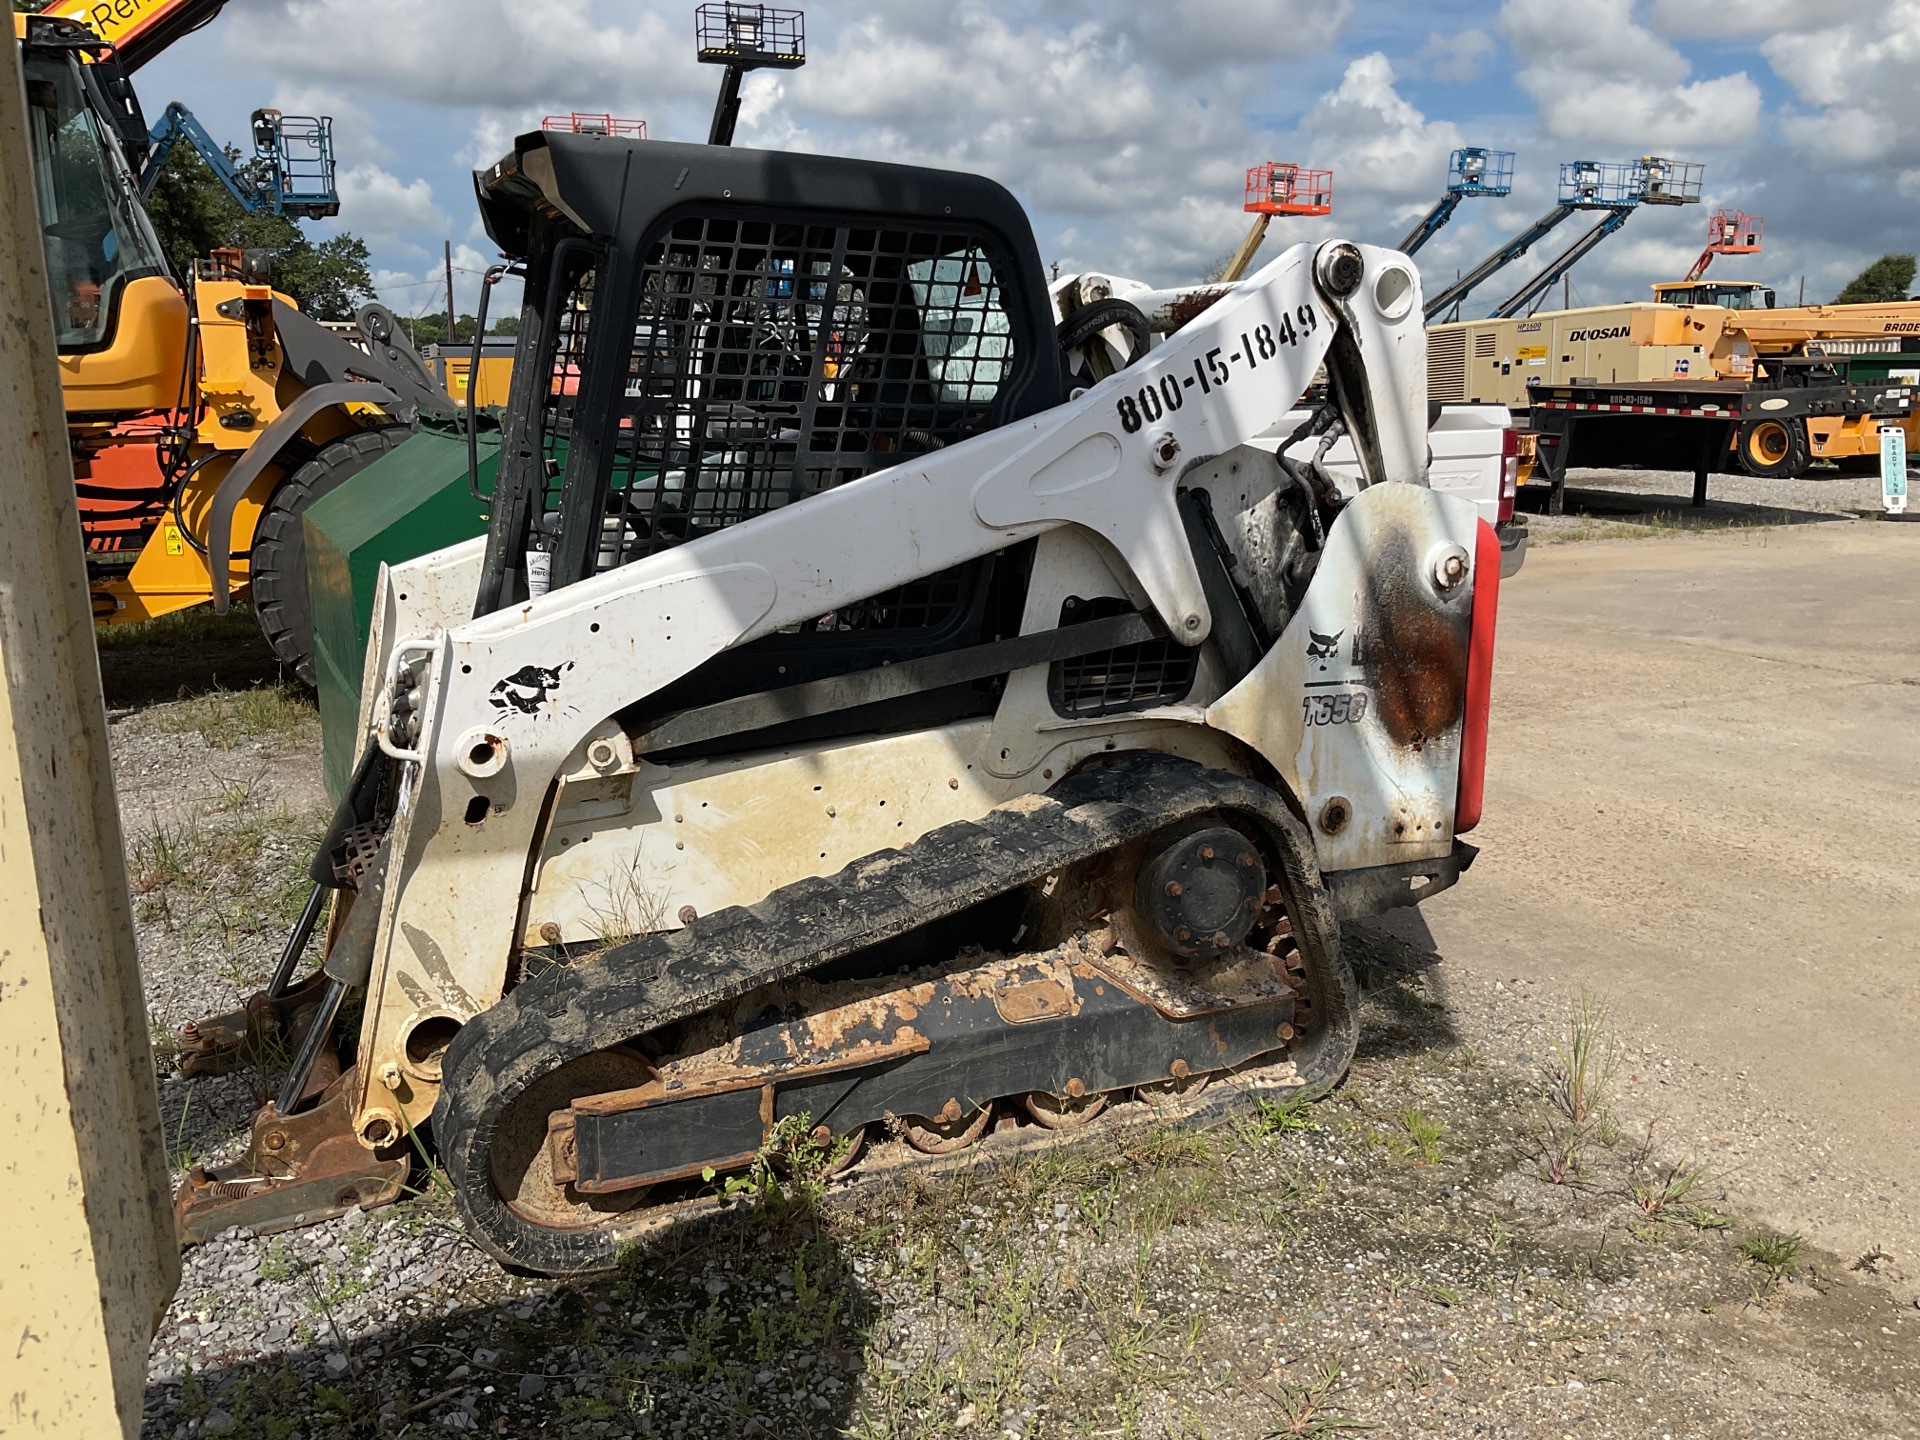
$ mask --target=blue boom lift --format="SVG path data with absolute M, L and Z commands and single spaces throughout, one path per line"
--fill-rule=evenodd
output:
M 1577 161 L 1561 164 L 1559 204 L 1428 301 L 1424 312 L 1429 324 L 1455 312 L 1468 294 L 1501 269 L 1525 255 L 1533 245 L 1577 211 L 1607 211 L 1598 224 L 1532 280 L 1493 311 L 1494 317 L 1506 317 L 1529 303 L 1609 235 L 1618 230 L 1641 203 L 1673 205 L 1699 202 L 1703 168 L 1700 164 L 1648 156 L 1634 162 Z
M 339 213 L 330 117 L 288 116 L 273 108 L 253 111 L 251 127 L 255 153 L 251 161 L 237 165 L 183 104 L 172 102 L 150 134 L 150 149 L 139 180 L 142 198 L 149 196 L 173 148 L 183 140 L 196 150 L 230 194 L 246 211 L 308 219 L 329 218 Z
M 1511 190 L 1515 153 L 1475 147 L 1464 147 L 1451 152 L 1445 194 L 1396 247 L 1411 256 L 1446 225 L 1463 199 L 1482 196 L 1498 198 L 1507 196 Z

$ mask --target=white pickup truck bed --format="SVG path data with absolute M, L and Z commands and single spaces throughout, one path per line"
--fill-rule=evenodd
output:
M 1511 411 L 1500 405 L 1445 405 L 1429 430 L 1431 459 L 1428 482 L 1433 489 L 1471 501 L 1500 536 L 1503 552 L 1502 575 L 1512 575 L 1524 561 L 1527 533 L 1525 524 L 1513 522 L 1504 433 L 1512 429 Z M 1336 481 L 1358 480 L 1359 469 L 1350 440 L 1336 440 L 1323 462 Z M 1251 443 L 1276 451 L 1285 439 L 1309 419 L 1311 411 L 1295 409 Z M 1290 459 L 1310 461 L 1321 442 L 1318 438 L 1301 442 L 1287 452 Z M 1507 489 L 1507 501 L 1503 506 L 1502 489 Z

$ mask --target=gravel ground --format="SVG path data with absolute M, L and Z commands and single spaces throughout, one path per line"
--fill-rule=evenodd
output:
M 1364 1425 L 1393 1436 L 1920 1437 L 1920 1279 L 1904 1256 L 1825 1254 L 1756 1223 L 1723 1199 L 1726 1176 L 1696 1164 L 1659 1121 L 1661 1080 L 1686 1058 L 1620 1039 L 1605 1018 L 1530 985 L 1457 975 L 1405 925 L 1350 927 L 1348 951 L 1367 987 L 1365 1044 L 1349 1081 L 1316 1107 L 1273 1107 L 1242 1086 L 1196 1099 L 1216 1112 L 1206 1128 L 1174 1127 L 1138 1101 L 1061 1140 L 1007 1127 L 940 1173 L 907 1164 L 891 1143 L 834 1182 L 772 1176 L 635 1245 L 616 1274 L 562 1284 L 506 1274 L 465 1240 L 449 1197 L 423 1167 L 405 1204 L 272 1238 L 233 1233 L 186 1253 L 180 1290 L 153 1344 L 146 1436 L 715 1435 L 1270 1437 Z M 214 698 L 150 705 L 113 726 L 142 954 L 157 1036 L 263 982 L 299 889 L 319 800 L 311 715 L 297 704 Z M 183 1162 L 232 1152 L 273 1075 L 182 1083 L 157 1048 L 168 1142 Z

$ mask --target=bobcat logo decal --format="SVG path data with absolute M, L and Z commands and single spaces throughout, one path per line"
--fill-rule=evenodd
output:
M 490 704 L 503 716 L 514 713 L 532 716 L 537 715 L 559 689 L 562 675 L 573 668 L 573 661 L 562 666 L 554 668 L 531 665 L 524 666 L 497 683 L 489 693 Z
M 1341 640 L 1344 635 L 1344 629 L 1329 636 L 1309 629 L 1310 642 L 1305 652 L 1310 661 L 1318 661 L 1318 668 L 1322 671 L 1329 669 L 1329 663 L 1337 659 Z

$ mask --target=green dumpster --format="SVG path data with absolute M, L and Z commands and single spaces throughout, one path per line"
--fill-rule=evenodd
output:
M 323 749 L 324 779 L 330 798 L 338 802 L 357 758 L 360 692 L 379 566 L 405 561 L 479 535 L 487 529 L 484 510 L 469 491 L 467 438 L 458 427 L 428 427 L 309 507 L 303 517 Z M 479 437 L 479 478 L 483 494 L 491 491 L 498 452 L 498 432 L 483 430 Z

